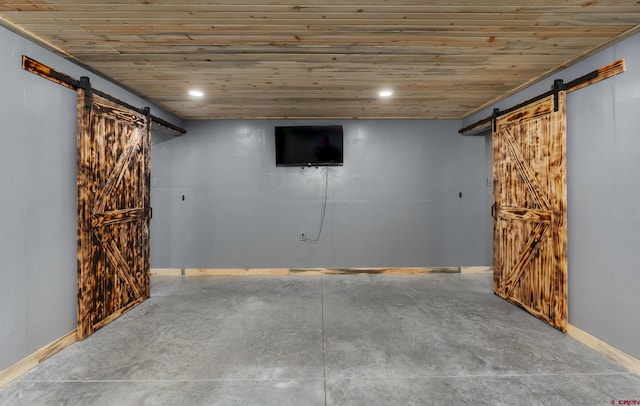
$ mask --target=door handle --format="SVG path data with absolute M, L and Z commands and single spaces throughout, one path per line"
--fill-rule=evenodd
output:
M 497 220 L 496 214 L 497 210 L 497 202 L 493 202 L 495 203 L 491 206 L 491 215 L 494 220 Z

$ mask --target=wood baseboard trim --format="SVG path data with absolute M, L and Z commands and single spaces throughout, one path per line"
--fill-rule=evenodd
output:
M 182 275 L 182 270 L 179 268 L 154 268 L 150 270 L 150 274 L 152 275 L 171 276 L 178 276 Z
M 492 266 L 465 266 L 467 267 L 462 267 L 460 268 L 460 272 L 464 274 L 470 274 L 479 273 L 490 272 L 493 270 Z
M 183 270 L 178 268 L 168 269 L 151 269 L 151 275 L 196 276 L 276 276 L 299 275 L 342 275 L 365 274 L 386 274 L 391 275 L 414 274 L 451 273 L 460 273 L 462 268 L 456 267 L 371 267 L 367 268 L 207 268 L 187 268 Z
M 368 268 L 189 268 L 185 269 L 177 268 L 157 268 L 151 269 L 151 275 L 172 276 L 273 276 L 298 275 L 312 275 L 325 274 L 329 275 L 344 274 L 417 274 L 440 273 L 457 273 L 470 274 L 488 272 L 492 271 L 492 266 L 466 266 L 464 267 L 394 267 L 380 268 L 376 267 Z
M 0 388 L 13 381 L 28 371 L 56 353 L 77 341 L 77 334 L 75 329 L 67 334 L 60 338 L 45 346 L 24 358 L 13 365 L 0 372 Z
M 569 324 L 567 330 L 567 334 L 573 338 L 581 342 L 591 348 L 603 354 L 615 362 L 623 366 L 632 372 L 640 376 L 640 360 L 616 348 L 573 325 Z

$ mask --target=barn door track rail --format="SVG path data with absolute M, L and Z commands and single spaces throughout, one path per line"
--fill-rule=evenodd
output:
M 85 100 L 85 105 L 90 106 L 90 98 L 92 93 L 144 115 L 150 115 L 151 121 L 171 131 L 176 135 L 182 135 L 186 134 L 186 130 L 163 119 L 148 113 L 148 108 L 138 108 L 97 89 L 91 88 L 89 77 L 83 76 L 79 80 L 56 70 L 46 65 L 27 56 L 22 55 L 22 68 L 30 72 L 49 80 L 76 91 L 81 88 L 85 90 L 85 98 L 89 98 L 89 100 Z
M 554 94 L 554 109 L 557 111 L 559 92 L 564 91 L 570 93 L 590 85 L 624 72 L 626 70 L 625 59 L 621 59 L 593 71 L 571 81 L 566 83 L 561 79 L 554 80 L 553 86 L 551 90 L 527 100 L 517 105 L 504 110 L 494 109 L 493 114 L 459 130 L 459 133 L 463 135 L 475 135 L 492 126 L 495 131 L 495 123 L 498 117 L 510 113 L 527 105 L 543 99 Z

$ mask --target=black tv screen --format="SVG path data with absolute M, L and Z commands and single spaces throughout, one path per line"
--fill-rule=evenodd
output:
M 341 125 L 325 125 L 321 126 L 275 126 L 276 162 L 276 166 L 336 166 L 343 165 L 343 129 Z

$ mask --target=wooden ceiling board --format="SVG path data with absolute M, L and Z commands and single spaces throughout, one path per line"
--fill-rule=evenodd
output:
M 243 0 L 226 3 L 212 0 L 189 2 L 170 0 L 26 0 L 0 4 L 0 24 L 46 44 L 65 56 L 109 78 L 185 119 L 265 118 L 461 118 L 616 41 L 631 32 L 640 31 L 640 0 L 482 0 L 414 0 L 299 1 L 294 4 L 276 0 Z M 391 99 L 380 99 L 376 94 L 383 87 L 395 91 Z M 186 93 L 193 87 L 205 92 L 203 99 L 194 99 Z

